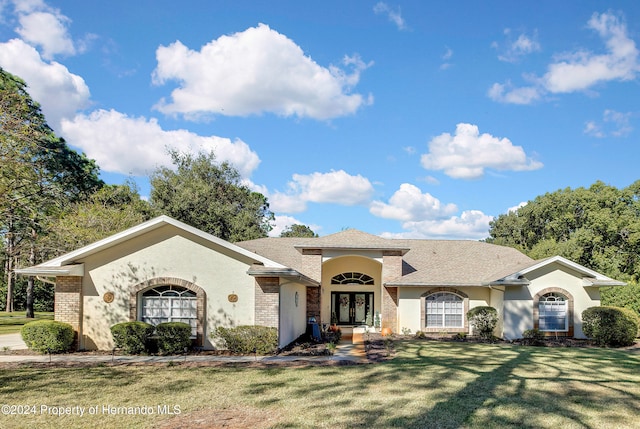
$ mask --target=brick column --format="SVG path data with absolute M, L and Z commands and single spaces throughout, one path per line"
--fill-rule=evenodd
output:
M 267 326 L 279 328 L 279 277 L 257 277 L 255 284 L 255 325 Z
M 82 293 L 82 277 L 78 276 L 60 276 L 56 278 L 54 304 L 54 320 L 70 324 L 73 328 L 76 334 L 75 344 L 77 348 L 80 344 L 82 321 L 83 300 Z
M 307 294 L 307 320 L 312 317 L 315 317 L 317 322 L 320 323 L 321 301 L 320 287 L 313 287 L 309 286 L 306 288 Z
M 381 291 L 382 295 L 381 303 L 382 307 L 382 328 L 391 328 L 392 332 L 397 332 L 398 287 L 386 287 L 385 283 L 400 279 L 402 275 L 402 252 L 398 250 L 388 250 L 383 252 L 382 283 Z

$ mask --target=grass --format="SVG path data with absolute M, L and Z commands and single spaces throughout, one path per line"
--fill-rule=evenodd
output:
M 637 428 L 640 411 L 640 355 L 627 351 L 607 349 L 514 347 L 510 346 L 430 341 L 401 341 L 396 344 L 398 353 L 395 359 L 379 364 L 352 366 L 324 366 L 255 368 L 243 366 L 193 367 L 178 364 L 159 366 L 103 366 L 83 368 L 12 367 L 0 370 L 0 402 L 12 405 L 37 405 L 36 415 L 0 415 L 0 428 L 38 427 L 110 428 L 115 427 L 195 427 L 201 417 L 219 418 L 226 415 L 224 422 L 200 427 L 243 427 L 243 422 L 252 427 L 295 428 L 413 428 Z M 99 406 L 97 415 L 57 417 L 39 412 L 42 404 L 50 406 Z M 152 407 L 156 412 L 151 415 L 104 414 L 102 406 Z M 157 405 L 180 408 L 180 416 L 158 415 Z
M 9 313 L 5 312 L 0 312 L 0 335 L 3 334 L 18 333 L 23 325 L 31 321 L 43 319 L 49 319 L 53 320 L 54 316 L 54 312 L 35 312 L 35 319 L 26 319 L 24 310 L 17 312 L 13 312 Z

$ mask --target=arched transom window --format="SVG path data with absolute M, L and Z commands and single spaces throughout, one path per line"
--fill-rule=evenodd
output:
M 189 324 L 192 329 L 192 336 L 196 337 L 197 317 L 197 298 L 194 292 L 184 287 L 171 285 L 165 285 L 163 286 L 157 286 L 144 292 L 143 291 L 141 303 L 141 320 L 154 325 L 165 322 L 181 322 Z
M 342 273 L 335 276 L 331 279 L 331 284 L 351 284 L 370 285 L 374 285 L 374 279 L 366 274 L 355 272 L 345 272 L 347 273 Z
M 538 306 L 539 316 L 539 329 L 542 331 L 568 331 L 568 297 L 556 292 L 551 292 L 540 297 Z
M 425 300 L 426 309 L 426 328 L 459 328 L 464 327 L 464 302 L 463 298 L 455 294 L 447 292 L 439 292 L 427 296 Z

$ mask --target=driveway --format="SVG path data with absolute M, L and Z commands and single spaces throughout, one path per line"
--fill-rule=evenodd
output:
M 27 349 L 26 345 L 22 339 L 20 333 L 16 333 L 12 334 L 4 334 L 0 335 L 0 351 L 5 350 L 18 350 Z

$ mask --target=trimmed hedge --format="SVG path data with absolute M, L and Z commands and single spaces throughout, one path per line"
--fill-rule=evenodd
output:
M 473 308 L 467 312 L 467 317 L 473 329 L 474 334 L 475 334 L 486 340 L 493 340 L 494 336 L 493 333 L 498 321 L 498 316 L 497 311 L 495 308 L 488 306 L 479 306 Z
M 191 325 L 181 322 L 165 322 L 157 325 L 156 328 L 156 332 L 158 351 L 162 354 L 174 354 L 183 353 L 185 348 L 191 348 Z
M 278 344 L 278 335 L 277 328 L 262 326 L 257 326 L 245 325 L 232 328 L 217 327 L 215 336 L 221 339 L 229 351 L 240 354 L 252 354 L 254 353 L 263 355 L 276 353 Z
M 23 340 L 29 349 L 42 353 L 61 353 L 69 351 L 73 343 L 75 334 L 73 327 L 69 324 L 57 321 L 49 320 L 40 320 L 27 323 L 21 328 L 21 335 Z
M 612 347 L 622 347 L 632 345 L 638 335 L 640 322 L 637 315 L 633 311 L 626 308 L 606 306 L 590 307 L 582 312 L 583 332 L 598 345 Z
M 127 354 L 140 354 L 149 352 L 150 343 L 150 339 L 155 329 L 153 325 L 140 321 L 133 321 L 131 322 L 125 322 L 114 325 L 110 328 L 114 341 L 115 347 L 120 348 Z
M 534 329 L 528 329 L 523 332 L 522 344 L 525 345 L 536 346 L 540 346 L 544 344 L 545 336 L 543 332 L 536 328 Z

